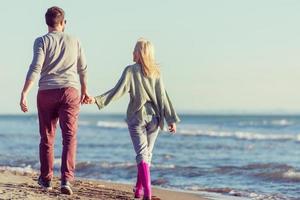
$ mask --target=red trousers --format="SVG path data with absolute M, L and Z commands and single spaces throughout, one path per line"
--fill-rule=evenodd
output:
M 80 107 L 80 98 L 78 90 L 69 86 L 68 88 L 45 90 L 38 91 L 37 99 L 38 115 L 39 119 L 40 141 L 39 149 L 41 178 L 46 181 L 51 180 L 53 176 L 54 158 L 54 146 L 56 127 L 58 120 L 59 120 L 60 127 L 62 132 L 63 146 L 61 162 L 61 179 L 67 181 L 71 181 L 74 179 L 76 151 L 77 143 L 76 134 L 78 125 L 77 124 Z

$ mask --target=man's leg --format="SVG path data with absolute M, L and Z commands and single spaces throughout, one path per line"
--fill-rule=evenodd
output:
M 40 167 L 41 176 L 40 176 L 43 181 L 51 181 L 53 176 L 54 154 L 54 146 L 56 126 L 58 118 L 57 107 L 57 96 L 54 91 L 38 91 L 37 101 L 38 113 L 39 120 L 40 140 L 39 150 L 40 162 L 41 166 Z
M 66 88 L 64 92 L 64 96 L 63 96 L 59 111 L 59 116 L 60 126 L 62 131 L 63 145 L 62 157 L 61 174 L 61 178 L 62 182 L 71 181 L 74 179 L 75 165 L 76 150 L 77 142 L 76 136 L 77 130 L 77 124 L 80 107 L 80 98 L 78 92 L 75 88 Z

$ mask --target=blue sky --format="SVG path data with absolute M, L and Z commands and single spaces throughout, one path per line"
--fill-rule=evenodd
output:
M 257 112 L 261 113 L 280 112 L 300 112 L 300 94 L 299 90 L 300 82 L 300 28 L 299 24 L 300 14 L 300 1 L 294 0 L 253 0 L 249 1 L 231 0 L 194 0 L 180 1 L 160 0 L 146 1 L 141 0 L 123 1 L 112 0 L 108 1 L 97 0 L 83 1 L 47 1 L 29 0 L 23 1 L 11 0 L 1 2 L 1 44 L 0 49 L 1 57 L 0 61 L 1 73 L 0 82 L 2 94 L 0 109 L 0 113 L 19 113 L 19 97 L 27 70 L 32 58 L 32 46 L 35 38 L 46 33 L 47 29 L 44 20 L 44 14 L 47 8 L 56 5 L 65 9 L 67 22 L 66 32 L 80 38 L 86 53 L 89 69 L 89 89 L 91 94 L 98 95 L 114 86 L 125 66 L 132 63 L 132 51 L 137 39 L 142 36 L 147 38 L 153 42 L 156 49 L 157 60 L 161 66 L 166 86 L 175 106 L 180 113 L 192 113 L 223 112 L 230 113 Z M 124 97 L 103 110 L 103 112 L 126 112 L 128 97 Z M 28 96 L 30 113 L 36 113 L 36 100 L 37 85 Z M 84 106 L 82 112 L 97 112 L 96 106 Z

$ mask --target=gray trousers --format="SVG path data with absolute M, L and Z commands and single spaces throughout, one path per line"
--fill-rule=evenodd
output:
M 136 153 L 136 161 L 138 165 L 142 160 L 150 165 L 151 164 L 152 154 L 153 149 L 159 130 L 159 122 L 158 117 L 154 116 L 150 116 L 149 120 L 143 120 L 142 122 L 136 119 L 131 119 L 128 123 L 127 121 L 129 131 L 132 141 L 134 149 Z

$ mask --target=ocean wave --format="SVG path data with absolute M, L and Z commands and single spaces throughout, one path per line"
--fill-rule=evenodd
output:
M 277 140 L 282 141 L 287 140 L 296 141 L 300 141 L 300 134 L 279 134 L 251 132 L 243 131 L 224 131 L 204 129 L 200 129 L 196 127 L 191 128 L 190 129 L 188 125 L 183 128 L 178 128 L 177 134 L 181 135 L 190 136 L 202 136 L 213 137 L 228 138 L 232 138 L 244 140 Z M 125 122 L 113 121 L 97 121 L 96 126 L 101 128 L 118 129 L 127 129 L 127 125 Z M 272 123 L 274 124 L 278 124 L 285 125 L 291 123 L 293 123 L 286 120 L 273 120 Z M 83 121 L 79 123 L 83 124 L 81 125 L 92 125 L 87 122 L 88 121 Z M 165 128 L 163 131 L 167 131 Z M 248 122 L 246 123 L 250 123 L 252 122 Z
M 34 159 L 27 157 L 23 157 L 12 156 L 14 157 L 7 155 L 0 155 L 0 166 L 15 167 L 25 168 L 29 166 L 35 169 L 39 167 L 39 162 L 35 159 Z
M 268 171 L 259 172 L 253 175 L 255 176 L 255 177 L 270 181 L 287 182 L 295 182 L 299 183 L 300 181 L 300 171 L 298 171 L 294 169 L 288 169 L 290 170 L 285 171 L 287 170 L 281 171 L 283 170 L 277 170 L 268 172 Z
M 190 136 L 205 136 L 210 137 L 231 138 L 245 140 L 275 140 L 282 141 L 286 140 L 295 141 L 300 141 L 300 134 L 294 134 L 272 133 L 264 133 L 245 131 L 230 131 L 216 130 L 207 128 L 201 129 L 194 124 L 186 125 L 178 128 L 177 134 L 181 135 Z M 239 122 L 240 125 L 252 125 L 250 126 L 269 125 L 267 124 L 282 126 L 292 125 L 294 122 L 290 120 L 284 119 L 280 119 L 276 120 L 264 120 L 260 122 L 255 121 L 251 121 Z M 128 127 L 126 123 L 122 121 L 110 121 L 101 120 L 93 124 L 99 128 L 118 129 L 127 129 Z M 80 121 L 79 124 L 85 126 L 89 126 L 93 125 L 88 121 Z M 167 132 L 167 128 L 162 131 Z
M 292 180 L 294 181 L 298 181 L 296 182 L 300 181 L 300 171 L 296 171 L 292 169 L 291 170 L 287 170 L 289 171 L 283 173 L 282 176 L 284 179 Z
M 111 169 L 118 168 L 120 169 L 125 168 L 131 168 L 137 166 L 133 163 L 127 162 L 118 162 L 114 163 L 106 162 L 97 162 L 83 161 L 85 162 L 80 162 L 76 164 L 76 169 L 79 170 L 87 170 L 93 168 Z
M 173 164 L 152 164 L 152 166 L 150 167 L 157 169 L 174 169 L 177 167 Z
M 116 168 L 120 169 L 125 168 L 136 168 L 136 163 L 130 162 L 116 162 L 112 163 L 108 162 L 95 162 L 86 161 L 82 162 L 78 162 L 76 165 L 76 169 L 82 170 L 87 169 L 92 167 L 92 168 L 96 167 L 100 168 L 104 168 L 111 169 Z M 171 164 L 152 164 L 151 168 L 152 167 L 154 169 L 175 169 L 176 167 L 175 165 Z
M 124 122 L 119 122 L 115 121 L 117 122 L 107 121 L 98 121 L 97 124 L 98 127 L 105 128 L 115 128 L 122 129 L 127 128 L 127 124 Z
M 190 136 L 204 136 L 213 137 L 232 138 L 248 140 L 287 140 L 300 141 L 300 134 L 297 135 L 279 134 L 260 133 L 250 132 L 234 131 L 232 132 L 207 130 L 191 129 L 178 129 L 178 134 Z
M 300 182 L 300 171 L 292 166 L 284 164 L 270 163 L 266 163 L 268 164 L 258 164 L 248 165 L 242 168 L 243 169 L 250 170 L 251 174 L 249 174 L 254 176 L 254 177 L 270 181 L 289 182 Z
M 197 185 L 193 185 L 195 186 L 191 186 L 185 187 L 186 190 L 203 192 L 207 193 L 210 198 L 210 196 L 214 199 L 218 199 L 235 200 L 244 200 L 248 199 L 255 200 L 291 200 L 291 198 L 284 196 L 281 194 L 260 194 L 262 193 L 246 190 L 239 190 L 231 188 L 225 187 L 227 188 L 207 188 L 201 187 Z M 213 193 L 218 194 L 215 196 L 216 195 L 211 195 L 209 194 Z M 219 193 L 221 195 L 225 195 L 223 196 L 218 196 Z
M 282 170 L 291 169 L 294 167 L 292 166 L 287 164 L 275 163 L 252 163 L 254 164 L 250 164 L 243 167 L 245 169 L 267 169 L 265 168 L 272 169 L 280 169 Z
M 274 163 L 253 163 L 255 164 L 251 164 L 243 166 L 223 166 L 219 167 L 214 170 L 215 173 L 224 174 L 228 174 L 237 175 L 239 174 L 245 176 L 252 177 L 265 180 L 267 181 L 288 182 L 300 182 L 300 171 L 292 166 L 284 164 Z
M 92 122 L 88 121 L 79 120 L 78 123 L 79 126 L 88 126 L 92 124 L 90 123 Z
M 293 125 L 295 124 L 295 122 L 291 120 L 285 119 L 278 119 L 274 120 L 264 120 L 246 121 L 242 121 L 237 124 L 240 126 L 249 126 L 253 127 L 262 126 L 272 126 L 283 127 Z
M 125 122 L 121 121 L 111 121 L 105 120 L 103 121 L 101 120 L 94 122 L 86 120 L 79 120 L 78 123 L 79 126 L 93 126 L 91 127 L 95 126 L 101 128 L 123 129 L 126 128 L 127 130 L 127 124 Z
M 28 173 L 33 174 L 31 173 L 36 173 L 36 172 L 32 167 L 31 165 L 27 165 L 29 166 L 19 167 L 4 166 L 0 166 L 0 171 L 9 171 L 16 172 L 24 174 L 24 173 Z

